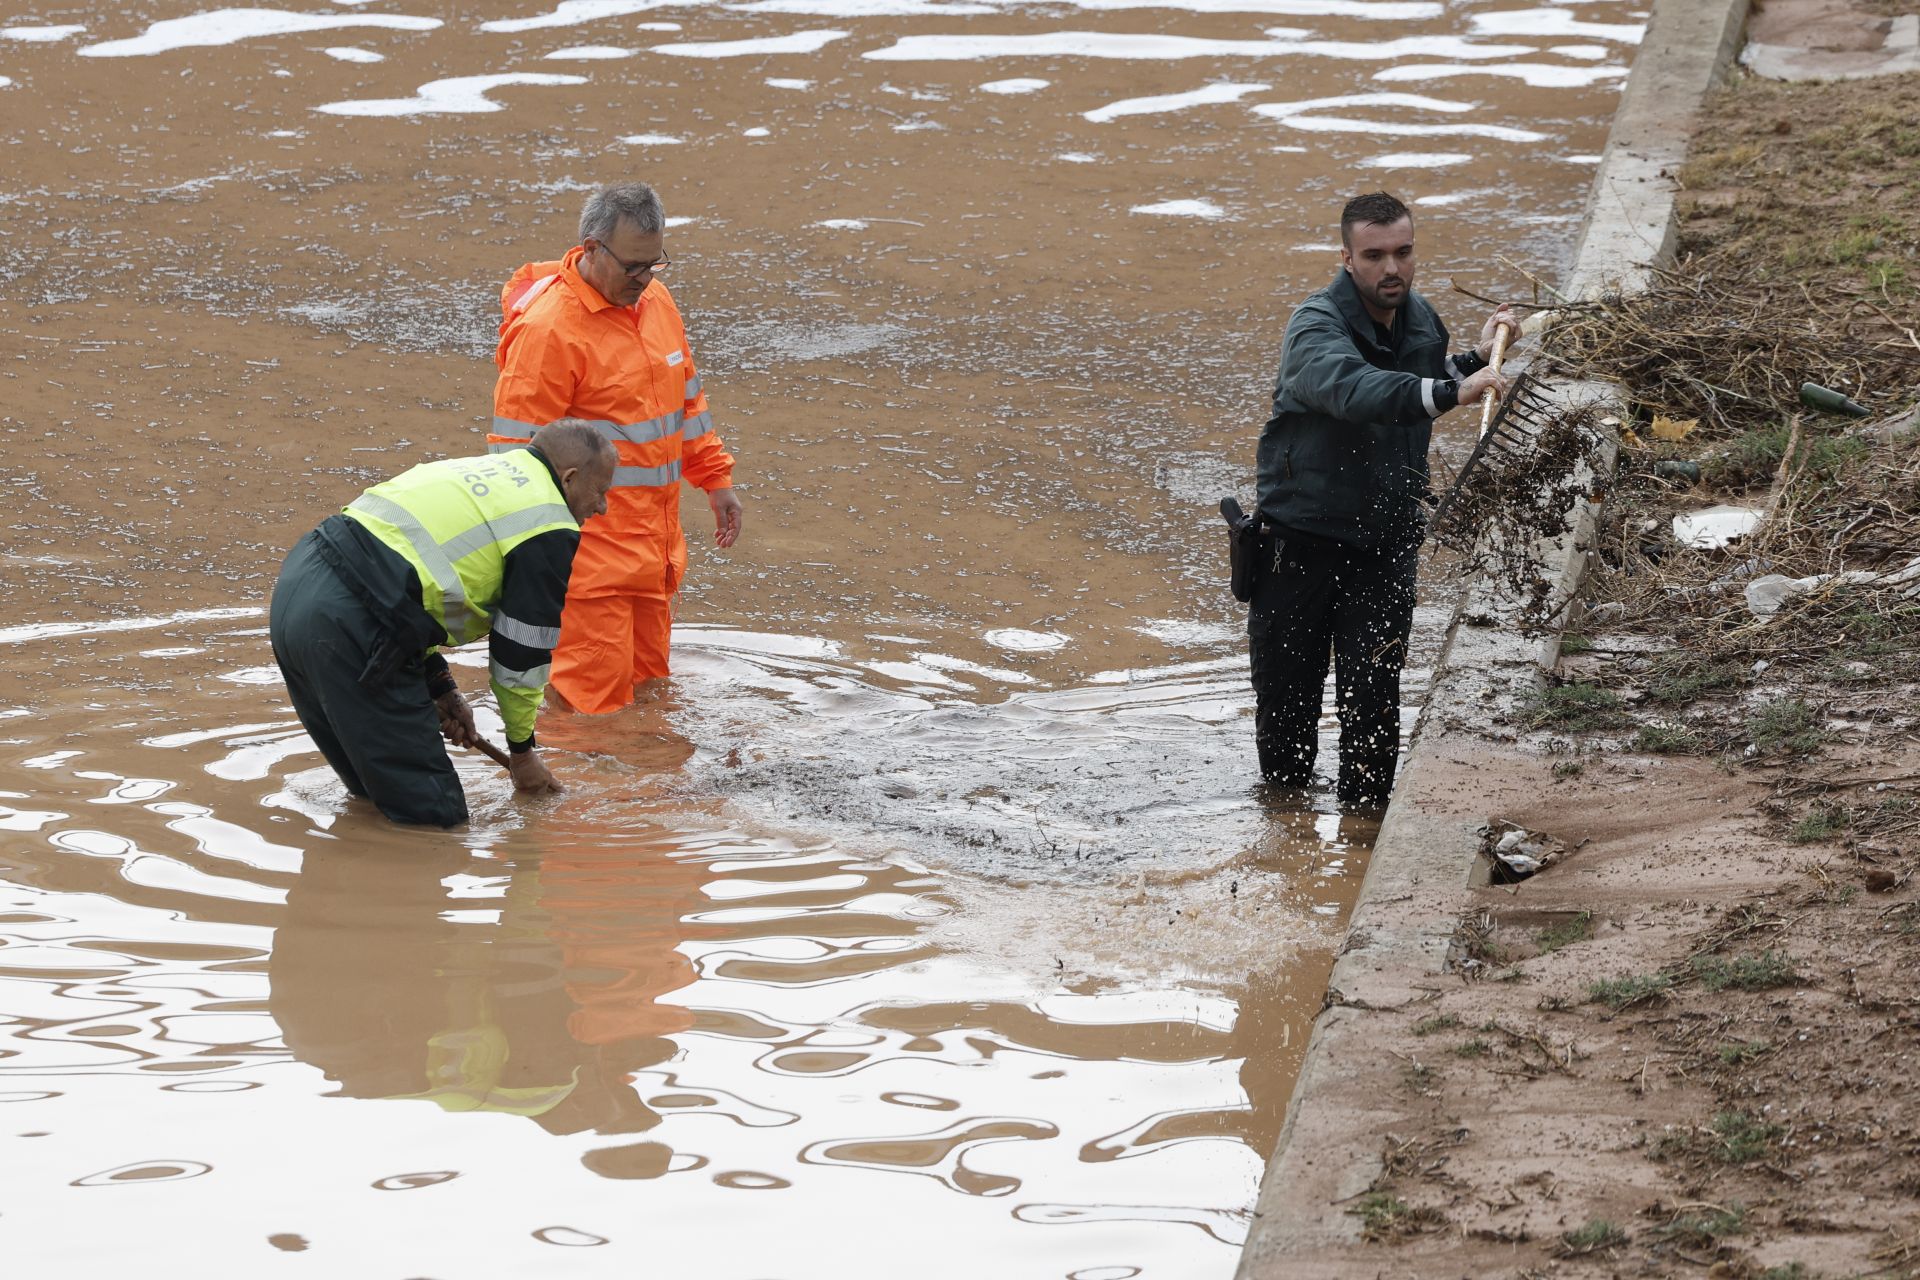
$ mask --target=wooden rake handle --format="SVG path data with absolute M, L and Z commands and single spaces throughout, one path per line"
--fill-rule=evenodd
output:
M 1503 323 L 1496 327 L 1492 350 L 1488 365 L 1496 374 L 1500 372 L 1506 349 L 1515 331 L 1515 326 Z M 1498 397 L 1497 393 L 1490 389 L 1482 398 L 1480 433 L 1482 437 L 1489 431 L 1496 408 Z
M 488 740 L 476 735 L 472 745 L 490 758 L 498 765 L 511 771 L 510 759 L 507 754 Z

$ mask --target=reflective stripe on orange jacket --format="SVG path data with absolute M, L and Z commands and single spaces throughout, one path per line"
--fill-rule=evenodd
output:
M 605 515 L 585 523 L 568 595 L 673 594 L 685 572 L 686 548 L 679 523 L 679 480 L 710 490 L 730 486 L 733 461 L 715 433 L 679 312 L 665 286 L 656 279 L 632 308 L 610 304 L 577 270 L 583 250 L 576 246 L 560 262 L 528 263 L 503 288 L 491 452 L 523 445 L 537 427 L 564 417 L 593 421 L 616 446 L 620 458 Z

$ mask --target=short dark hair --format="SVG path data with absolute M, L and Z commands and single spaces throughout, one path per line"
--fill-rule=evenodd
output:
M 1357 196 L 1349 200 L 1343 208 L 1340 227 L 1343 246 L 1351 247 L 1350 228 L 1357 223 L 1388 225 L 1412 216 L 1409 206 L 1393 195 L 1383 190 Z

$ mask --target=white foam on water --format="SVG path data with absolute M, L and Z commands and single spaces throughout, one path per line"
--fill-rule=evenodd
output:
M 1565 163 L 1585 165 L 1598 165 L 1604 157 L 1599 154 L 1578 154 L 1558 157 L 1554 158 Z
M 1222 82 L 1186 92 L 1121 100 L 1083 114 L 1088 121 L 1100 123 L 1127 116 L 1168 113 L 1198 106 L 1234 102 L 1250 94 L 1267 91 L 1271 86 L 1265 83 L 1239 84 Z
M 1210 646 L 1237 643 L 1245 629 L 1220 624 L 1180 619 L 1155 619 L 1135 626 L 1133 630 L 1177 647 Z
M 487 98 L 486 94 L 493 89 L 513 85 L 558 86 L 586 84 L 588 79 L 581 76 L 528 73 L 501 74 L 452 78 L 434 81 L 421 86 L 414 97 L 402 99 L 349 100 L 321 105 L 314 110 L 328 114 L 365 117 L 390 117 L 415 115 L 488 113 L 503 110 L 503 106 Z
M 164 615 L 84 622 L 32 623 L 0 628 L 0 644 L 12 644 L 80 634 L 92 635 L 158 628 L 179 623 L 205 621 L 219 621 L 262 616 L 266 610 L 253 606 L 231 606 L 177 612 Z
M 1089 153 L 1079 152 L 1067 152 L 1058 154 L 1055 158 L 1068 163 L 1083 164 L 1097 163 L 1099 158 Z
M 747 3 L 728 4 L 726 8 L 736 11 L 844 18 L 880 17 L 902 17 L 993 14 L 999 11 L 989 5 L 967 2 L 939 3 L 934 0 L 752 0 Z
M 1554 45 L 1548 52 L 1564 57 L 1585 60 L 1598 60 L 1608 57 L 1612 51 L 1605 46 L 1589 44 Z
M 1475 33 L 1491 35 L 1513 35 L 1529 37 L 1575 37 L 1638 44 L 1645 34 L 1645 23 L 1624 24 L 1584 22 L 1562 9 L 1536 8 L 1473 14 L 1472 26 Z
M 358 27 L 372 27 L 413 31 L 433 30 L 444 25 L 440 19 L 402 15 L 305 14 L 265 9 L 224 9 L 152 23 L 141 36 L 82 47 L 79 56 L 102 57 L 150 56 L 183 48 L 221 46 L 259 37 Z
M 1606 80 L 1625 78 L 1629 69 L 1619 66 L 1581 67 L 1542 63 L 1515 62 L 1474 66 L 1439 64 L 1407 64 L 1383 69 L 1373 76 L 1373 80 L 1391 82 L 1423 81 L 1464 76 L 1492 76 L 1518 79 L 1533 87 L 1585 87 Z
M 385 60 L 385 56 L 375 51 L 350 46 L 333 46 L 322 50 L 326 55 L 340 61 L 361 64 L 379 63 Z
M 1476 104 L 1396 92 L 1384 92 L 1333 96 L 1282 103 L 1260 104 L 1251 109 L 1257 114 L 1276 117 L 1289 117 L 1329 108 L 1342 107 L 1400 107 L 1449 113 L 1459 113 L 1473 110 Z
M 672 5 L 675 0 L 564 0 L 550 13 L 529 18 L 496 20 L 480 23 L 480 30 L 498 33 L 512 33 L 577 25 L 605 18 L 624 16 Z
M 987 643 L 999 648 L 1017 652 L 1036 652 L 1054 650 L 1065 646 L 1070 639 L 1067 635 L 1057 632 L 1041 632 L 1016 628 L 1005 628 L 988 631 L 982 637 Z
M 1463 153 L 1420 153 L 1394 152 L 1373 157 L 1359 162 L 1366 167 L 1397 169 L 1420 168 L 1442 168 L 1469 162 L 1474 159 L 1474 155 Z
M 762 138 L 770 136 L 771 130 L 765 127 L 754 127 L 744 130 L 742 136 L 752 138 Z
M 63 40 L 84 32 L 87 28 L 83 25 L 51 25 L 47 26 L 16 26 L 0 28 L 0 38 L 33 43 L 49 43 Z
M 10 86 L 14 83 L 10 77 L 0 76 L 0 88 L 4 88 Z
M 814 81 L 806 79 L 774 77 L 765 79 L 764 83 L 770 87 L 789 90 L 803 91 L 813 88 Z
M 289 70 L 282 68 L 275 68 L 272 73 L 275 77 L 286 78 L 291 77 L 293 73 Z
M 1374 43 L 1306 40 L 1307 31 L 1272 27 L 1266 40 L 1229 40 L 1152 34 L 1065 31 L 1026 35 L 941 35 L 904 37 L 889 46 L 862 54 L 868 60 L 940 62 L 1022 57 L 1080 57 L 1121 60 L 1178 60 L 1191 58 L 1309 56 L 1390 62 L 1420 55 L 1472 61 L 1515 57 L 1537 52 L 1531 46 L 1482 44 L 1454 37 L 1414 36 Z
M 698 217 L 689 216 L 667 217 L 663 224 L 668 230 L 692 224 L 699 221 Z
M 1472 190 L 1434 194 L 1415 198 L 1413 204 L 1425 207 L 1438 207 L 1464 203 L 1493 193 L 1486 189 Z
M 827 228 L 843 230 L 868 230 L 869 224 L 866 220 L 851 218 L 835 218 L 818 221 L 811 225 Z
M 658 134 L 636 134 L 618 137 L 616 141 L 625 145 L 654 146 L 680 145 L 685 141 L 681 138 L 672 135 Z
M 1444 12 L 1444 5 L 1426 0 L 1055 0 L 1069 7 L 1090 11 L 1121 11 L 1147 9 L 1162 9 L 1215 14 L 1251 14 L 1300 17 L 1334 17 L 1397 21 L 1407 21 L 1436 17 Z M 1000 0 L 1004 4 L 1026 3 L 1026 0 Z
M 1342 247 L 1339 243 L 1305 243 L 1290 246 L 1290 251 L 1295 252 L 1326 253 L 1338 253 Z
M 635 56 L 638 50 L 614 46 L 572 46 L 545 54 L 545 60 L 615 60 L 629 58 Z
M 682 24 L 674 22 L 645 22 L 636 25 L 636 29 L 646 31 L 676 32 L 683 29 Z
M 1014 78 L 983 83 L 977 87 L 982 92 L 1003 95 L 1019 95 L 1037 92 L 1050 86 L 1051 82 L 1045 79 L 1029 78 Z
M 1269 148 L 1269 152 L 1288 154 L 1305 154 L 1309 152 L 1309 148 L 1301 146 L 1285 145 L 1276 145 Z
M 296 138 L 301 138 L 306 135 L 303 131 L 282 129 L 268 132 L 265 136 L 271 138 L 283 139 Z
M 1409 124 L 1329 116 L 1301 115 L 1278 117 L 1278 123 L 1301 131 L 1331 133 L 1357 133 L 1404 137 L 1472 136 L 1512 142 L 1534 142 L 1546 140 L 1548 134 L 1507 126 L 1470 124 Z
M 689 42 L 653 46 L 652 52 L 671 56 L 714 59 L 736 57 L 813 53 L 836 41 L 846 38 L 851 33 L 837 30 L 819 30 L 795 33 L 785 36 L 722 42 Z
M 905 122 L 892 126 L 893 131 L 906 133 L 908 132 L 939 131 L 944 127 L 933 121 L 920 120 Z
M 1135 206 L 1130 209 L 1131 213 L 1159 216 L 1193 217 L 1211 220 L 1221 219 L 1227 216 L 1226 210 L 1206 199 L 1175 199 L 1154 204 Z

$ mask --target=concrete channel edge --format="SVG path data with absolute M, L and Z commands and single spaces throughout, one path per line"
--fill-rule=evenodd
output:
M 1558 658 L 1559 636 L 1529 642 L 1498 623 L 1511 611 L 1490 582 L 1471 583 L 1451 619 L 1433 680 L 1379 835 L 1259 1195 L 1236 1280 L 1290 1280 L 1315 1274 L 1325 1253 L 1358 1242 L 1360 1223 L 1347 1209 L 1383 1171 L 1381 1137 L 1411 1118 L 1392 1097 L 1351 1098 L 1343 1091 L 1344 1064 L 1368 1053 L 1369 1014 L 1418 1001 L 1440 979 L 1479 859 L 1478 825 L 1487 815 L 1475 797 L 1452 794 L 1444 781 L 1446 759 L 1471 753 L 1496 770 L 1503 746 L 1460 726 L 1483 722 L 1489 710 L 1536 689 Z M 1650 21 L 1622 95 L 1588 199 L 1577 250 L 1561 291 L 1570 298 L 1643 287 L 1652 266 L 1670 260 L 1676 239 L 1676 171 L 1683 164 L 1701 102 L 1727 74 L 1741 42 L 1750 0 L 1654 0 Z M 1542 570 L 1563 600 L 1579 588 L 1597 512 L 1585 505 L 1572 514 L 1568 534 L 1542 552 Z M 1605 385 L 1583 384 L 1563 389 L 1568 397 L 1610 396 Z

